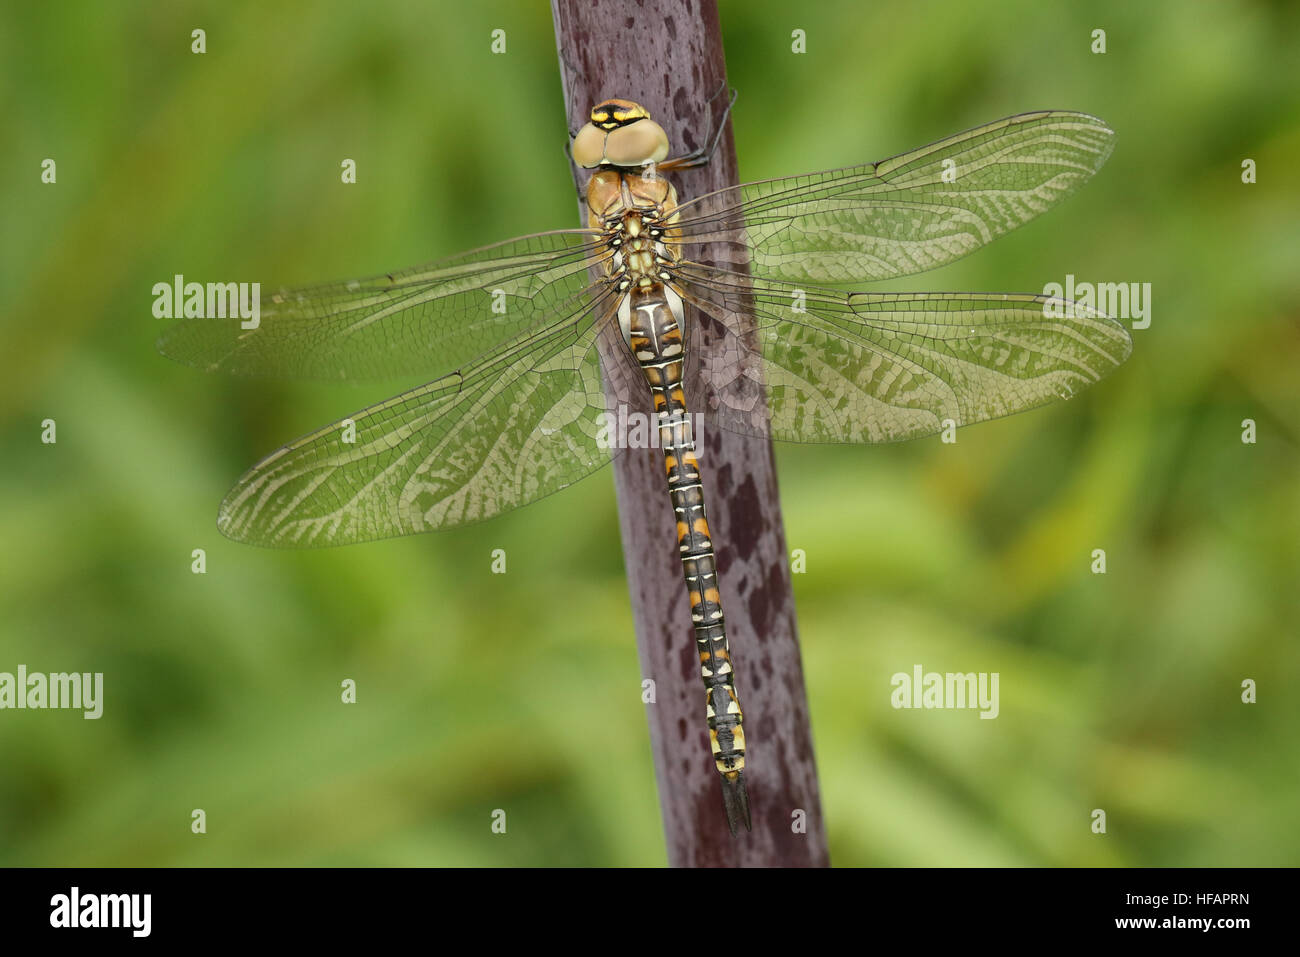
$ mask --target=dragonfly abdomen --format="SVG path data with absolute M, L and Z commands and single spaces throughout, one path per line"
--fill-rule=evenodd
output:
M 706 712 L 713 757 L 723 780 L 724 801 L 733 834 L 742 820 L 747 828 L 751 827 L 744 781 L 745 749 L 742 712 L 736 695 L 717 577 L 716 559 L 705 513 L 704 493 L 691 420 L 683 392 L 683 347 L 680 300 L 668 296 L 663 284 L 633 288 L 628 295 L 628 343 L 651 389 L 665 462 L 670 498 L 675 515 L 679 552 L 690 600 L 690 609 L 706 692 Z

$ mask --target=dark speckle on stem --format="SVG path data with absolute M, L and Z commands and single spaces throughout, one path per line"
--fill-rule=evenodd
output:
M 751 473 L 729 494 L 732 512 L 760 519 L 763 511 L 755 482 Z M 754 554 L 766 530 L 756 520 L 749 523 L 740 523 L 730 530 L 730 542 L 741 558 L 747 559 Z

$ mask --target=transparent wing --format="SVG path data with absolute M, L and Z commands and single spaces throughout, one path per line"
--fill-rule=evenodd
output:
M 1031 294 L 940 293 L 850 293 L 784 284 L 701 265 L 680 266 L 677 290 L 707 315 L 697 324 L 687 361 L 687 405 L 705 414 L 706 421 L 735 432 L 798 442 L 855 443 L 893 442 L 938 432 L 948 419 L 958 426 L 997 418 L 1070 396 L 1107 375 L 1128 357 L 1132 341 L 1122 324 L 1078 303 Z
M 497 348 L 462 371 L 407 392 L 289 444 L 250 469 L 222 501 L 218 526 L 230 538 L 263 546 L 308 547 L 360 542 L 445 528 L 486 519 L 566 487 L 610 461 L 612 453 L 600 442 L 601 413 L 607 410 L 595 341 L 601 335 L 618 335 L 617 322 L 609 322 L 614 296 L 608 293 L 597 302 L 598 311 L 582 322 L 551 327 Z
M 824 283 L 866 282 L 913 274 L 951 262 L 1023 224 L 1078 189 L 1104 163 L 1113 146 L 1113 133 L 1100 118 L 1074 112 L 1038 112 L 1009 117 L 874 164 L 741 185 L 701 196 L 680 206 L 685 259 L 699 259 L 691 247 L 706 243 L 748 247 L 753 275 L 780 281 Z
M 262 296 L 259 326 L 243 330 L 239 319 L 185 319 L 169 327 L 157 344 L 162 354 L 188 365 L 239 375 L 342 380 L 371 379 L 408 375 L 442 376 L 527 330 L 582 314 L 589 306 L 589 268 L 607 255 L 591 231 L 575 230 L 535 234 L 467 252 L 435 263 L 369 279 L 279 290 Z

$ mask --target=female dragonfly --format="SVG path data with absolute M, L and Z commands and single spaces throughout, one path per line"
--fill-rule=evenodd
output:
M 744 782 L 745 742 L 705 505 L 708 478 L 695 454 L 693 419 L 746 434 L 799 442 L 888 443 L 1013 413 L 1070 395 L 1107 374 L 1128 356 L 1131 340 L 1120 323 L 1081 305 L 1025 294 L 843 292 L 834 286 L 903 276 L 947 264 L 1024 223 L 1078 189 L 1107 160 L 1114 135 L 1100 119 L 1076 112 L 1039 112 L 1012 116 L 874 164 L 751 183 L 681 201 L 663 173 L 708 159 L 700 154 L 669 160 L 666 132 L 635 102 L 613 98 L 597 105 L 572 142 L 573 159 L 591 174 L 586 190 L 589 227 L 525 236 L 400 273 L 275 293 L 254 330 L 234 320 L 187 319 L 169 328 L 159 348 L 177 361 L 225 373 L 344 379 L 423 374 L 432 381 L 293 442 L 246 471 L 220 505 L 218 528 L 232 539 L 265 546 L 306 547 L 354 543 L 457 526 L 494 516 L 566 487 L 610 461 L 611 403 L 652 416 L 658 428 L 706 695 L 707 725 L 731 831 L 751 823 Z

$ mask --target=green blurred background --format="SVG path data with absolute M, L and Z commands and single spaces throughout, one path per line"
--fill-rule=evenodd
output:
M 158 357 L 150 287 L 174 274 L 296 283 L 384 272 L 524 232 L 577 225 L 552 24 L 546 3 L 6 4 L 0 16 L 0 231 L 0 671 L 104 671 L 105 717 L 87 722 L 76 712 L 0 711 L 0 865 L 662 864 L 664 853 L 610 473 L 483 526 L 366 546 L 300 553 L 235 546 L 215 532 L 215 507 L 236 476 L 270 449 L 393 391 L 211 378 Z M 1118 374 L 1074 402 L 962 431 L 956 444 L 778 450 L 788 542 L 809 556 L 795 586 L 831 857 L 840 865 L 1278 865 L 1300 861 L 1297 632 L 1300 253 L 1295 5 L 1279 3 L 882 3 L 723 2 L 722 17 L 743 180 L 875 160 L 994 118 L 1043 107 L 1100 114 L 1118 133 L 1116 153 L 1093 183 L 1053 213 L 959 263 L 901 284 L 911 289 L 1036 291 L 1063 278 L 1153 283 L 1153 321 Z M 889 677 L 918 663 L 928 670 L 1001 672 L 1001 715 L 891 709 Z M 632 746 L 610 775 L 587 725 L 595 714 Z M 339 185 L 340 158 L 358 160 L 358 185 Z M 359 704 L 338 703 L 342 678 L 359 682 Z M 508 810 L 508 835 L 489 832 L 492 808 Z M 58 185 L 39 183 L 43 158 L 57 159 Z M 207 29 L 208 54 L 188 52 L 194 27 Z M 44 418 L 58 420 L 58 445 L 39 443 Z M 1240 703 L 1242 679 L 1259 682 L 1259 704 Z M 508 552 L 508 575 L 488 574 L 495 548 Z M 208 834 L 190 834 L 191 809 L 206 809 Z M 1091 809 L 1108 811 L 1108 834 L 1090 833 Z M 488 52 L 493 28 L 507 30 L 507 55 Z M 207 549 L 207 575 L 190 573 L 193 548 Z M 1092 549 L 1107 550 L 1108 574 L 1090 573 Z M 1239 181 L 1245 157 L 1258 161 L 1258 184 Z M 807 54 L 790 54 L 792 29 L 807 31 Z M 1109 53 L 1089 52 L 1096 27 L 1107 29 Z M 1258 421 L 1258 444 L 1240 442 L 1244 418 Z

